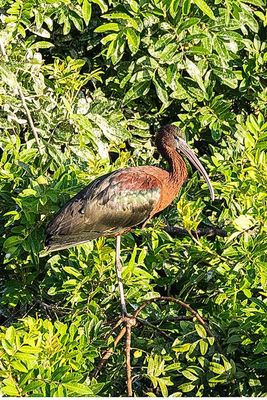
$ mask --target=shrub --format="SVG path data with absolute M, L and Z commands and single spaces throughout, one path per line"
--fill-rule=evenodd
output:
M 1 251 L 2 271 L 0 285 L 1 300 L 0 389 L 5 396 L 117 396 L 126 394 L 124 349 L 120 343 L 100 373 L 93 378 L 92 373 L 106 347 L 114 344 L 115 334 L 105 339 L 120 312 L 114 267 L 114 240 L 105 238 L 55 254 L 46 255 L 42 252 L 45 226 L 55 211 L 95 177 L 125 166 L 151 164 L 165 166 L 164 162 L 156 157 L 151 139 L 158 126 L 171 122 L 181 127 L 191 145 L 196 148 L 212 178 L 216 193 L 215 202 L 210 202 L 207 188 L 191 170 L 190 178 L 171 207 L 152 221 L 148 228 L 124 235 L 122 244 L 123 276 L 129 308 L 135 309 L 145 300 L 160 295 L 171 295 L 186 302 L 206 319 L 212 335 L 184 309 L 173 303 L 151 304 L 142 312 L 141 317 L 155 326 L 139 325 L 132 330 L 133 393 L 142 396 L 266 396 L 266 308 L 267 279 L 266 266 L 266 140 L 267 136 L 266 101 L 266 4 L 260 0 L 219 2 L 162 0 L 146 1 L 86 0 L 66 1 L 4 0 L 1 5 L 0 119 L 1 125 L 0 201 L 1 205 Z M 215 226 L 224 229 L 228 237 L 197 237 L 193 233 L 198 227 L 207 228 Z M 172 225 L 183 226 L 190 234 L 177 238 L 164 231 L 164 218 Z

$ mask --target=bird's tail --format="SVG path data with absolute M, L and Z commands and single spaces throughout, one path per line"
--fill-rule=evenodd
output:
M 74 246 L 85 243 L 89 241 L 97 238 L 101 236 L 101 234 L 96 232 L 91 232 L 88 236 L 88 232 L 87 231 L 86 235 L 81 234 L 73 235 L 59 235 L 61 236 L 53 235 L 47 235 L 47 237 L 45 243 L 45 248 L 47 253 L 61 250 L 69 248 L 73 246 Z

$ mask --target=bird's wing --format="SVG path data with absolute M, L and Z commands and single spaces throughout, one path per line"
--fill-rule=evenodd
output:
M 47 246 L 53 250 L 53 246 L 57 248 L 64 248 L 102 236 L 113 236 L 121 233 L 129 228 L 142 223 L 149 218 L 154 208 L 160 200 L 161 192 L 161 182 L 154 176 L 146 172 L 140 168 L 127 168 L 108 174 L 97 179 L 80 192 L 61 209 L 47 227 Z

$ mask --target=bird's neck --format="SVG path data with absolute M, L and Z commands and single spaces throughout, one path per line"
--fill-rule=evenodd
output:
M 186 164 L 181 155 L 174 149 L 164 149 L 162 153 L 163 156 L 169 164 L 169 172 L 171 181 L 176 184 L 180 186 L 183 184 L 187 177 L 187 169 Z

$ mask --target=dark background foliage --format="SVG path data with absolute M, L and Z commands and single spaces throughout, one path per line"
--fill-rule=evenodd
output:
M 266 76 L 266 3 L 261 0 L 236 1 L 172 0 L 152 1 L 78 0 L 74 1 L 2 0 L 0 4 L 1 84 L 0 88 L 1 156 L 0 170 L 1 238 L 0 319 L 0 385 L 2 394 L 9 396 L 109 396 L 126 395 L 124 345 L 119 345 L 100 375 L 92 379 L 90 375 L 107 345 L 105 336 L 119 316 L 120 308 L 114 268 L 114 240 L 102 238 L 79 247 L 46 256 L 43 251 L 44 229 L 53 213 L 80 189 L 96 177 L 124 166 L 151 164 L 167 167 L 155 150 L 153 143 L 154 131 L 163 124 L 174 123 L 183 129 L 190 145 L 196 149 L 211 176 L 216 193 L 216 200 L 211 203 L 206 185 L 189 165 L 189 179 L 174 204 L 151 223 L 147 229 L 134 231 L 125 235 L 122 242 L 123 275 L 129 309 L 133 310 L 145 300 L 157 295 L 172 295 L 188 303 L 206 319 L 216 340 L 183 309 L 174 304 L 152 304 L 143 311 L 142 318 L 159 327 L 169 337 L 144 324 L 134 328 L 132 342 L 133 388 L 137 396 L 266 396 L 267 340 L 266 332 L 267 288 L 266 232 L 266 145 L 267 131 L 266 108 L 267 101 Z M 216 226 L 227 231 L 227 237 L 196 237 L 191 233 L 198 227 Z M 184 227 L 190 234 L 181 238 L 172 237 L 163 230 L 166 220 L 170 224 Z

